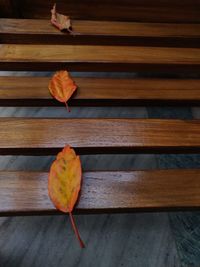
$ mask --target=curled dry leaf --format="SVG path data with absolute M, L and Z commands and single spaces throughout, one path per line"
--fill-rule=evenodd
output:
M 57 155 L 56 159 L 51 166 L 49 175 L 48 184 L 48 188 L 49 196 L 51 200 L 57 209 L 61 211 L 66 213 L 68 212 L 70 216 L 71 223 L 75 233 L 79 241 L 81 247 L 84 247 L 84 244 L 80 237 L 77 227 L 76 227 L 72 213 L 75 204 L 76 204 L 80 190 L 81 186 L 82 172 L 80 158 L 76 154 L 74 150 L 68 145 Z
M 51 23 L 57 28 L 61 31 L 66 30 L 70 33 L 73 33 L 72 29 L 71 20 L 70 22 L 70 17 L 68 16 L 63 15 L 56 12 L 56 5 L 55 3 L 51 11 Z
M 51 94 L 51 95 L 59 101 L 65 103 L 66 107 L 67 107 L 68 111 L 70 111 L 68 107 L 67 102 L 72 95 L 75 91 L 77 89 L 77 85 L 75 83 L 72 79 L 67 71 L 62 70 L 55 73 L 49 83 L 49 85 L 48 87 Z

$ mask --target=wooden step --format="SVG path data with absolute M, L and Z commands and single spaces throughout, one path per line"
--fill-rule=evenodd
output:
M 164 170 L 142 171 L 110 171 L 106 172 L 100 171 L 94 172 L 84 172 L 82 188 L 80 199 L 76 208 L 76 212 L 125 212 L 131 210 L 152 210 L 185 209 L 200 208 L 200 170 L 195 170 Z M 0 215 L 6 216 L 8 215 L 57 213 L 48 196 L 47 185 L 48 173 L 34 172 L 0 172 Z
M 0 70 L 56 70 L 66 68 L 70 70 L 78 71 L 82 70 L 99 71 L 97 70 L 110 71 L 152 70 L 156 69 L 158 70 L 167 69 L 172 71 L 177 69 L 187 71 L 196 70 L 200 70 L 200 49 L 196 48 L 175 48 L 153 47 L 141 47 L 127 46 L 126 49 L 122 46 L 103 46 L 73 45 L 28 45 L 2 44 L 0 47 Z
M 158 153 L 165 152 L 167 153 L 200 152 L 200 120 L 177 120 L 143 119 L 42 119 L 20 118 L 0 118 L 0 154 L 55 154 L 68 143 L 80 153 L 88 154 L 91 153 L 139 153 L 143 152 L 148 153 Z
M 26 43 L 35 44 L 40 43 L 69 44 L 94 44 L 133 45 L 156 46 L 168 46 L 191 47 L 200 47 L 200 24 L 151 23 L 124 22 L 114 21 L 99 21 L 73 20 L 72 22 L 74 34 L 72 35 L 61 32 L 51 25 L 50 20 L 22 19 L 0 19 L 0 43 L 16 43 L 21 44 Z
M 78 86 L 78 91 L 69 102 L 69 105 L 86 106 L 107 106 L 142 105 L 161 105 L 165 104 L 170 105 L 183 105 L 185 104 L 200 105 L 200 79 L 137 79 L 139 78 L 131 79 L 97 78 L 83 78 L 73 77 L 73 78 Z M 63 106 L 63 104 L 53 99 L 49 92 L 48 85 L 51 77 L 19 77 L 10 76 L 6 77 L 0 77 L 0 106 L 49 106 L 54 105 Z

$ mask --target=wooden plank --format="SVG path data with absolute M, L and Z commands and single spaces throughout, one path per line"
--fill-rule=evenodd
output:
M 82 35 L 118 36 L 118 37 L 125 36 L 135 37 L 139 36 L 144 37 L 179 37 L 183 38 L 196 37 L 200 38 L 200 24 L 187 24 L 165 23 L 144 23 L 130 22 L 108 21 L 100 21 L 78 20 L 73 20 L 72 24 L 75 36 Z M 73 35 L 69 35 L 59 31 L 53 26 L 51 24 L 49 20 L 33 19 L 0 19 L 0 34 L 6 34 L 4 33 L 15 34 L 28 34 L 26 35 L 35 34 L 43 35 L 46 34 L 50 34 L 56 36 L 62 35 L 69 36 L 73 37 Z
M 83 78 L 73 77 L 78 86 L 78 90 L 69 103 L 71 105 L 100 106 L 107 106 L 139 105 L 161 105 L 165 104 L 170 105 L 183 105 L 187 104 L 200 105 L 200 79 L 137 79 L 139 78 L 131 79 L 95 78 Z M 49 93 L 48 86 L 50 78 L 48 77 L 16 77 L 11 76 L 7 77 L 0 77 L 0 106 L 40 106 L 63 105 L 63 104 L 53 99 Z
M 112 71 L 118 70 L 123 71 L 137 69 L 147 69 L 149 70 L 156 69 L 160 70 L 165 69 L 171 70 L 176 69 L 183 70 L 191 70 L 200 69 L 200 49 L 194 48 L 175 48 L 153 47 L 139 47 L 127 46 L 125 50 L 123 46 L 110 46 L 68 45 L 20 45 L 10 44 L 8 45 L 0 45 L 0 70 L 55 70 L 65 68 L 67 65 L 68 70 L 88 70 L 93 71 L 97 70 Z
M 183 208 L 191 209 L 200 207 L 200 170 L 196 169 L 192 170 L 164 170 L 142 171 L 113 171 L 105 172 L 101 171 L 91 172 L 84 172 L 83 179 L 82 189 L 80 198 L 76 208 L 76 212 L 123 212 L 131 210 L 161 210 Z M 43 214 L 48 213 L 59 213 L 55 209 L 48 196 L 47 187 L 48 174 L 39 172 L 0 172 L 0 215 L 29 214 L 39 213 Z
M 148 119 L 42 119 L 20 118 L 0 118 L 0 154 L 55 154 L 68 143 L 80 153 L 88 154 L 91 153 L 139 153 L 143 152 L 148 153 L 156 153 L 167 152 L 175 153 L 192 152 L 200 152 L 200 120 L 170 120 Z
M 74 34 L 72 35 L 58 31 L 55 27 L 52 26 L 49 20 L 15 19 L 0 19 L 0 43 L 16 43 L 20 44 L 24 43 L 28 43 L 32 44 L 36 43 L 75 44 L 121 44 L 153 46 L 171 46 L 200 47 L 200 24 L 182 24 L 150 23 L 145 23 L 110 21 L 98 21 L 76 20 L 72 21 Z
M 152 1 L 146 0 L 135 0 L 134 2 L 131 0 L 124 0 L 123 2 L 119 0 L 111 1 L 113 0 L 76 0 L 75 2 L 72 0 L 64 1 L 66 0 L 56 0 L 58 12 L 71 16 L 74 19 L 83 19 L 106 20 L 120 20 L 150 22 L 176 22 L 181 23 L 185 22 L 194 23 L 200 22 L 199 12 L 200 8 L 200 0 L 195 0 L 156 0 Z M 49 19 L 50 15 L 50 11 L 55 1 L 25 0 L 17 0 L 19 10 L 22 18 L 45 18 Z

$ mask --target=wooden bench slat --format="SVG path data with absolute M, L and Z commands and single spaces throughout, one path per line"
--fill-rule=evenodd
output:
M 119 37 L 122 36 L 139 37 L 137 36 L 146 37 L 179 37 L 183 38 L 196 37 L 200 37 L 200 24 L 187 24 L 165 23 L 145 23 L 131 22 L 109 21 L 102 21 L 80 20 L 72 20 L 73 28 L 75 36 L 78 35 L 98 35 L 102 36 L 106 35 L 117 36 Z M 50 34 L 58 36 L 61 35 L 73 37 L 74 36 L 61 32 L 53 26 L 51 24 L 50 20 L 40 19 L 0 19 L 0 34 L 6 34 L 4 33 L 15 34 L 25 34 L 29 35 L 34 34 Z
M 156 23 L 116 22 L 118 21 L 98 21 L 76 20 L 72 21 L 73 25 L 74 35 L 69 35 L 71 34 L 61 32 L 51 25 L 50 20 L 22 19 L 0 19 L 0 43 L 16 43 L 20 44 L 25 43 L 36 43 L 83 44 L 114 44 L 112 45 L 121 44 L 138 44 L 147 46 L 151 45 L 164 46 L 181 46 L 200 47 L 200 24 L 178 24 Z
M 89 106 L 102 105 L 136 105 L 157 104 L 155 105 L 170 104 L 191 104 L 200 105 L 200 79 L 194 79 L 126 79 L 102 78 L 83 78 L 73 77 L 79 88 L 77 92 L 69 103 L 71 105 L 85 105 Z M 0 77 L 0 106 L 29 106 L 33 105 L 37 106 L 50 105 L 63 105 L 63 104 L 53 99 L 49 93 L 48 86 L 50 77 L 16 77 L 11 76 L 7 77 Z
M 200 170 L 197 169 L 193 170 L 164 170 L 142 171 L 133 171 L 83 172 L 83 182 L 81 196 L 76 209 L 77 212 L 88 212 L 123 211 L 144 209 L 149 210 L 159 209 L 160 210 L 180 208 L 200 208 Z M 0 215 L 28 214 L 41 213 L 41 214 L 50 213 L 57 213 L 48 196 L 47 185 L 48 173 L 38 172 L 0 172 Z
M 200 120 L 171 120 L 149 119 L 42 119 L 20 118 L 0 118 L 0 154 L 49 154 L 58 152 L 63 147 L 68 144 L 77 149 L 79 153 L 127 153 L 129 152 L 134 153 L 143 152 L 150 153 L 169 152 L 173 153 L 184 152 L 200 152 Z
M 3 70 L 50 70 L 55 70 L 65 68 L 76 71 L 83 70 L 89 70 L 93 71 L 97 70 L 112 71 L 118 70 L 147 69 L 151 70 L 155 68 L 160 70 L 164 68 L 172 70 L 178 68 L 186 71 L 189 70 L 200 69 L 200 49 L 196 48 L 175 48 L 153 47 L 139 47 L 127 46 L 126 49 L 122 46 L 108 46 L 66 45 L 32 45 L 4 44 L 0 46 L 0 69 Z

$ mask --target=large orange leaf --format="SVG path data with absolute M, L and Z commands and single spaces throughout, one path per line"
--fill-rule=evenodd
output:
M 65 103 L 66 106 L 69 111 L 69 109 L 67 103 L 67 102 L 77 88 L 77 86 L 70 76 L 70 75 L 66 70 L 62 70 L 55 73 L 49 83 L 49 90 L 52 96 L 58 100 L 59 101 Z
M 65 213 L 69 212 L 71 222 L 76 235 L 80 243 L 81 247 L 85 247 L 81 239 L 74 221 L 72 214 L 73 208 L 77 201 L 81 186 L 82 173 L 81 166 L 80 158 L 76 154 L 74 150 L 67 145 L 57 156 L 56 159 L 51 166 L 49 175 L 48 186 L 48 190 L 50 198 L 57 209 Z

